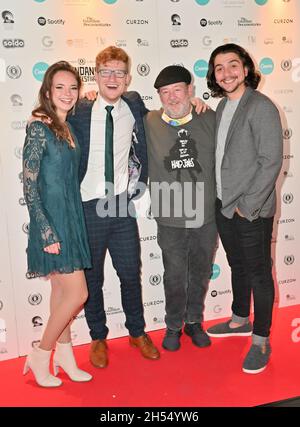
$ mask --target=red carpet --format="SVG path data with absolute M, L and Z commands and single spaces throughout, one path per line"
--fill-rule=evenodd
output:
M 91 372 L 95 376 L 91 382 L 83 384 L 71 382 L 64 373 L 60 375 L 65 384 L 57 389 L 47 389 L 38 387 L 33 379 L 32 373 L 22 377 L 24 357 L 7 361 L 0 362 L 0 407 L 35 407 L 40 406 L 53 407 L 86 407 L 91 406 L 104 407 L 248 407 L 300 396 L 300 305 L 274 310 L 272 345 L 273 350 L 271 362 L 263 373 L 255 375 L 244 374 L 241 369 L 243 359 L 249 347 L 251 337 L 214 339 L 211 348 L 201 349 L 193 346 L 189 337 L 183 335 L 181 348 L 178 352 L 170 353 L 162 349 L 160 344 L 163 336 L 164 330 L 149 333 L 161 351 L 161 359 L 157 361 L 149 361 L 142 358 L 136 349 L 130 348 L 126 337 L 109 341 L 110 364 L 105 370 L 98 370 L 90 366 L 88 359 L 89 345 L 75 347 L 75 353 L 80 367 Z M 206 328 L 215 322 L 205 322 Z

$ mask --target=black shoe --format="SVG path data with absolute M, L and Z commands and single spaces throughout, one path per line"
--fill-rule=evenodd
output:
M 180 347 L 180 338 L 182 334 L 181 330 L 175 331 L 177 330 L 172 330 L 168 328 L 166 330 L 165 336 L 162 343 L 162 347 L 167 350 L 170 351 L 177 351 Z
M 187 335 L 191 337 L 193 344 L 197 346 L 198 347 L 206 347 L 212 344 L 209 337 L 203 329 L 201 323 L 187 323 L 186 325 L 185 323 L 184 331 Z

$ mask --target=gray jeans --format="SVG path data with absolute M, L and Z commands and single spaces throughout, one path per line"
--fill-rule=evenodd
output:
M 216 248 L 217 234 L 215 222 L 204 225 L 200 228 L 191 228 L 187 229 L 183 228 L 170 227 L 158 225 L 158 243 L 162 251 L 164 270 L 165 312 L 166 310 L 165 321 L 168 328 L 174 330 L 178 330 L 182 328 L 183 322 L 188 323 L 196 322 L 200 324 L 203 320 L 204 302 L 212 269 L 212 264 Z

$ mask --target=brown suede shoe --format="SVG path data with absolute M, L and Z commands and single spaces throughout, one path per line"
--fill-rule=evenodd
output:
M 151 338 L 146 334 L 143 335 L 135 338 L 131 336 L 129 336 L 129 342 L 131 346 L 139 348 L 143 357 L 150 359 L 155 360 L 160 358 L 160 354 L 158 350 L 154 345 L 152 342 Z
M 91 364 L 95 367 L 100 368 L 105 368 L 108 364 L 107 344 L 105 339 L 94 340 L 91 342 L 90 353 L 89 357 L 90 359 Z

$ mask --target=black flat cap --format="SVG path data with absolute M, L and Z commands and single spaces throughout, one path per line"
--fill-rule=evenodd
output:
M 192 79 L 191 73 L 185 68 L 181 66 L 176 65 L 166 66 L 163 70 L 161 70 L 156 79 L 154 85 L 155 88 L 158 89 L 161 87 L 171 84 L 177 83 L 179 82 L 183 82 L 187 84 L 190 84 Z

